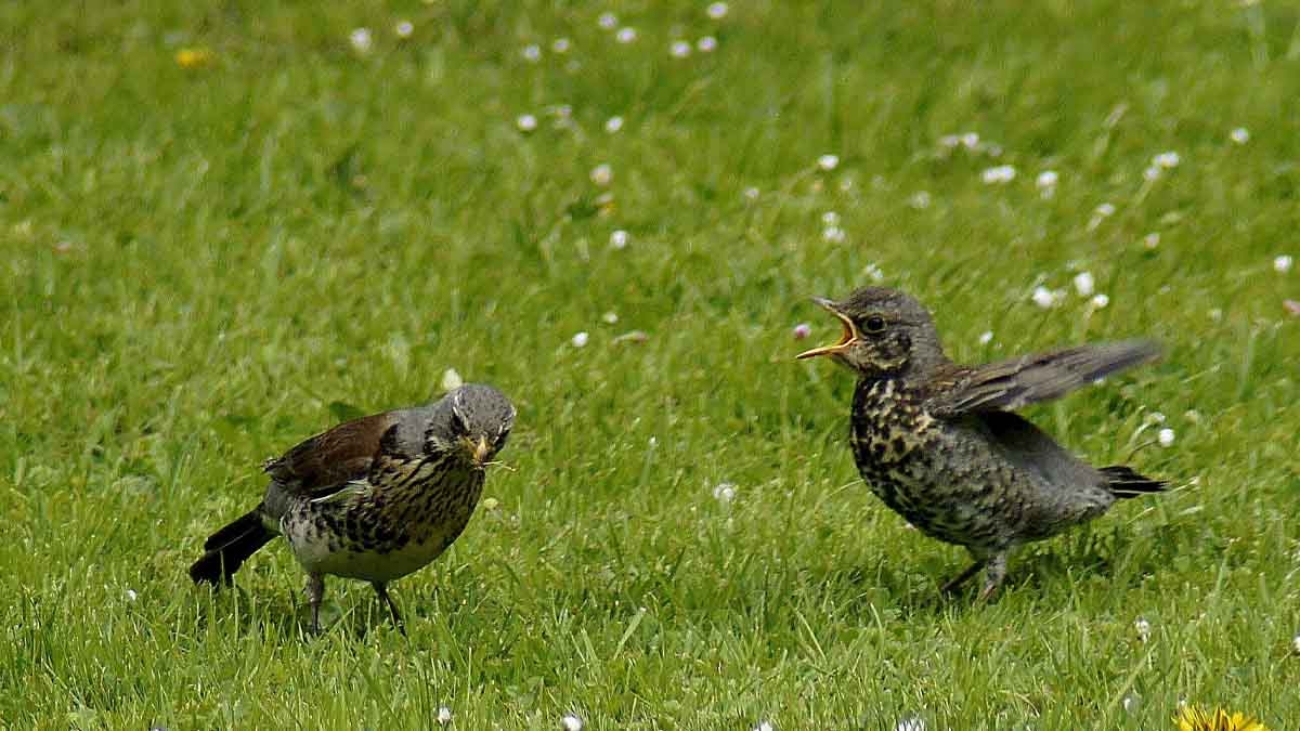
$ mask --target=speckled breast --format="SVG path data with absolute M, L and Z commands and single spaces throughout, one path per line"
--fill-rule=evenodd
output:
M 306 501 L 294 507 L 285 517 L 285 533 L 299 562 L 310 572 L 376 581 L 389 581 L 418 570 L 439 556 L 463 532 L 481 496 L 484 480 L 481 472 L 446 469 L 421 469 L 410 473 L 394 472 L 377 474 L 377 484 L 353 499 L 316 502 Z
M 948 542 L 965 544 L 966 527 L 952 504 L 942 452 L 943 447 L 942 426 L 924 411 L 919 399 L 901 383 L 891 379 L 869 380 L 863 379 L 856 389 L 851 420 L 851 441 L 858 470 L 868 486 L 885 504 L 928 535 Z

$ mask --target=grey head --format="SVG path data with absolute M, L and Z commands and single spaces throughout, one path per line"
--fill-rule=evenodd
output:
M 857 290 L 839 302 L 819 297 L 813 300 L 837 318 L 843 329 L 840 340 L 830 345 L 806 351 L 798 355 L 799 359 L 827 356 L 865 376 L 920 375 L 949 362 L 943 351 L 930 313 L 915 299 L 900 291 L 883 287 L 868 287 Z
M 505 446 L 513 426 L 516 410 L 504 394 L 492 386 L 480 384 L 466 384 L 451 391 L 429 407 L 428 419 L 424 432 L 424 451 L 429 454 L 449 453 L 460 457 L 477 469 L 482 469 Z

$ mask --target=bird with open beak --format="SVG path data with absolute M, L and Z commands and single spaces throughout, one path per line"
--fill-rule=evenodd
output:
M 883 502 L 929 536 L 968 548 L 975 563 L 943 587 L 952 591 L 981 570 L 986 571 L 982 599 L 991 595 L 1004 580 L 1008 553 L 1026 542 L 1041 540 L 1104 514 L 1116 500 L 1162 491 L 1166 483 L 1144 477 L 1127 466 L 1096 468 L 1079 459 L 1014 411 L 1028 404 L 1053 399 L 1123 369 L 1156 359 L 1160 349 L 1148 339 L 1078 346 L 979 366 L 958 365 L 945 355 L 929 312 L 915 299 L 894 289 L 868 286 L 839 302 L 817 297 L 814 301 L 838 320 L 842 331 L 837 342 L 798 354 L 800 359 L 828 356 L 858 374 L 850 419 L 851 445 L 860 475 Z

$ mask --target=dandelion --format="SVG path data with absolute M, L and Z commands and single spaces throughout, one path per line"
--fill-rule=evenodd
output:
M 609 243 L 610 248 L 616 249 L 620 250 L 626 248 L 630 240 L 630 234 L 625 230 L 619 229 L 611 232 Z
M 1093 309 L 1103 309 L 1108 306 L 1110 300 L 1109 296 L 1103 293 L 1099 293 L 1091 298 L 1090 303 Z
M 450 723 L 452 719 L 452 712 L 448 707 L 442 706 L 437 710 L 436 722 L 440 725 L 446 725 Z
M 1181 161 L 1181 156 L 1176 152 L 1172 151 L 1169 151 L 1158 154 L 1152 158 L 1152 165 L 1162 169 L 1172 169 L 1178 167 Z
M 610 165 L 602 163 L 593 168 L 589 175 L 592 182 L 599 186 L 606 186 L 610 185 L 613 179 L 613 172 Z
M 1016 176 L 1016 170 L 1014 166 L 1008 165 L 1003 165 L 985 169 L 981 174 L 981 180 L 986 184 L 1005 184 L 1014 180 Z
M 215 55 L 211 50 L 204 48 L 182 48 L 177 51 L 175 55 L 175 61 L 181 67 L 187 69 L 193 69 L 204 68 L 212 64 L 215 59 Z
M 1078 294 L 1083 297 L 1087 297 L 1093 294 L 1095 284 L 1093 275 L 1087 270 L 1076 275 L 1073 279 L 1073 283 Z
M 994 335 L 993 331 L 986 331 L 981 333 L 978 339 L 979 345 L 987 345 L 993 341 Z
M 589 343 L 589 334 L 585 331 L 580 331 L 572 336 L 571 341 L 571 345 L 576 348 L 583 348 Z
M 551 47 L 552 51 L 558 54 L 563 54 L 568 52 L 571 47 L 571 42 L 569 38 L 565 37 L 560 37 L 553 40 Z
M 1245 127 L 1239 127 L 1232 130 L 1229 135 L 1230 140 L 1234 143 L 1240 145 L 1246 144 L 1250 139 L 1250 133 Z
M 931 205 L 932 199 L 928 191 L 919 191 L 909 198 L 909 206 L 917 210 L 922 210 L 927 208 Z
M 1175 441 L 1176 435 L 1174 429 L 1165 427 L 1159 430 L 1157 437 L 1157 441 L 1161 447 L 1166 448 L 1171 447 Z
M 697 40 L 696 47 L 701 53 L 710 53 L 717 49 L 718 41 L 714 36 L 704 36 Z
M 1134 623 L 1135 630 L 1141 642 L 1147 642 L 1150 636 L 1151 630 L 1150 622 L 1146 618 L 1139 617 Z
M 1289 255 L 1278 255 L 1273 262 L 1273 267 L 1276 272 L 1281 273 L 1286 273 L 1290 271 L 1293 265 L 1293 257 Z
M 1238 712 L 1230 714 L 1222 709 L 1217 709 L 1212 713 L 1205 712 L 1193 706 L 1183 706 L 1173 720 L 1177 722 L 1179 731 L 1268 731 L 1267 727 L 1257 720 Z
M 519 130 L 525 132 L 530 132 L 535 130 L 538 125 L 538 120 L 534 115 L 526 113 L 518 116 L 516 119 L 516 125 Z
M 707 13 L 710 18 L 717 20 L 724 18 L 728 13 L 729 9 L 728 4 L 724 2 L 712 2 L 707 8 Z
M 394 27 L 394 32 L 397 37 L 403 39 L 408 39 L 413 35 L 414 27 L 411 21 L 403 19 L 398 21 Z
M 837 226 L 827 226 L 823 231 L 822 235 L 824 240 L 831 243 L 841 243 L 845 241 L 847 237 L 845 230 Z
M 531 44 L 522 48 L 521 55 L 527 62 L 534 63 L 540 61 L 542 54 L 541 47 L 535 44 Z
M 895 725 L 895 731 L 926 731 L 926 725 L 923 719 L 914 716 L 902 719 Z
M 612 134 L 616 133 L 622 129 L 624 125 L 624 118 L 620 116 L 615 116 L 608 119 L 605 123 L 604 128 L 607 133 Z
M 371 31 L 363 26 L 352 30 L 349 35 L 349 41 L 354 50 L 358 53 L 363 55 L 368 53 L 372 50 L 373 42 Z
M 840 160 L 838 156 L 834 154 L 822 154 L 817 160 L 817 167 L 824 171 L 832 171 L 838 167 Z
M 805 322 L 797 324 L 792 331 L 793 340 L 802 340 L 808 338 L 811 334 L 811 325 Z
M 613 12 L 603 12 L 598 18 L 598 24 L 602 29 L 611 30 L 617 26 L 618 22 L 618 18 Z
M 1038 306 L 1045 309 L 1052 307 L 1057 303 L 1058 297 L 1057 293 L 1040 284 L 1034 290 L 1031 296 L 1032 301 Z
M 560 724 L 563 731 L 582 731 L 584 725 L 582 720 L 575 714 L 570 713 L 562 717 Z
M 686 58 L 692 53 L 692 45 L 687 41 L 678 39 L 671 42 L 669 51 L 672 56 L 676 58 Z
M 1160 234 L 1156 232 L 1152 232 L 1145 235 L 1142 240 L 1143 246 L 1150 250 L 1156 249 L 1159 245 L 1161 238 Z
M 617 42 L 624 44 L 629 44 L 635 41 L 637 37 L 637 32 L 635 28 L 629 27 L 623 27 L 618 30 L 615 37 Z

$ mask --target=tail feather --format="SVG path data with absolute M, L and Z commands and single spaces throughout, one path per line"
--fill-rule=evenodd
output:
M 264 524 L 259 507 L 219 530 L 206 540 L 204 546 L 205 554 L 189 568 L 189 575 L 195 583 L 229 584 L 233 575 L 246 559 L 277 535 Z
M 1101 468 L 1101 472 L 1108 480 L 1107 488 L 1118 498 L 1123 499 L 1132 498 L 1165 491 L 1168 483 L 1164 481 L 1152 479 L 1144 476 L 1127 466 L 1118 465 Z

